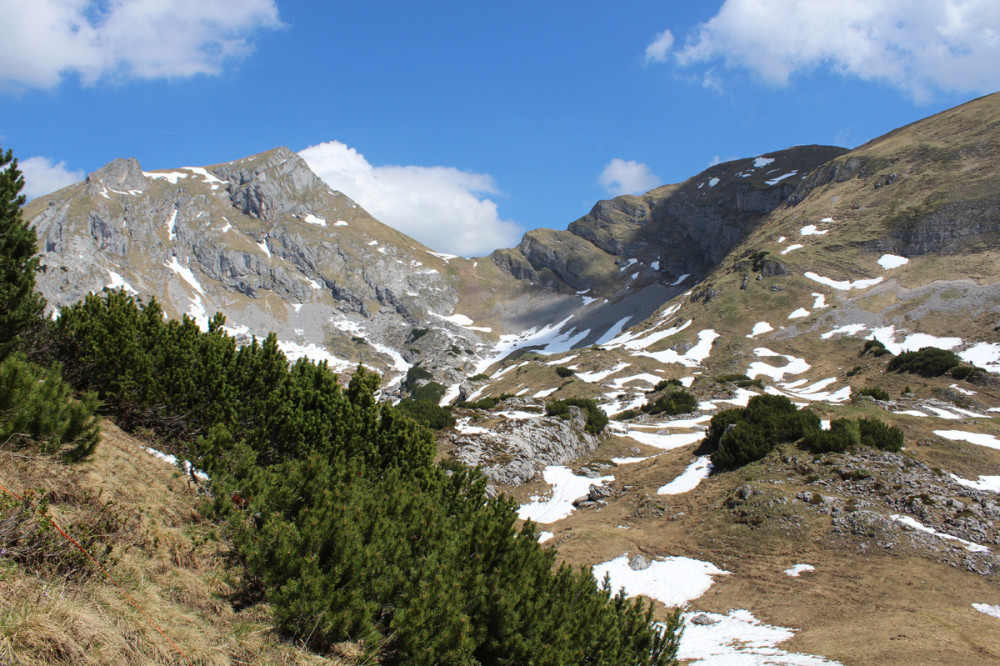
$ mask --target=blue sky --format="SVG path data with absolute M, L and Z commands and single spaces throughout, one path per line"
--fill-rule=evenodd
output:
M 807 142 L 853 147 L 902 125 L 1000 88 L 1000 4 L 993 0 L 732 0 L 690 3 L 663 0 L 485 3 L 368 1 L 360 3 L 295 0 L 0 0 L 6 36 L 0 47 L 0 142 L 20 159 L 32 197 L 66 185 L 117 157 L 137 157 L 146 170 L 213 164 L 284 145 L 301 152 L 319 174 L 385 221 L 438 250 L 476 256 L 517 242 L 524 230 L 537 227 L 563 228 L 603 198 L 687 179 L 716 161 L 753 156 Z

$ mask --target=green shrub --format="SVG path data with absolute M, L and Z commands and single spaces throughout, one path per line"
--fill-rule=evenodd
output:
M 898 426 L 890 426 L 877 419 L 861 418 L 859 422 L 861 443 L 866 446 L 887 451 L 901 451 L 904 441 L 904 433 Z
M 615 420 L 620 421 L 624 421 L 629 420 L 637 416 L 642 413 L 641 410 L 633 409 L 627 409 L 615 416 Z
M 562 378 L 566 378 L 574 376 L 575 372 L 571 369 L 567 367 L 563 366 L 558 366 L 554 369 L 557 375 Z
M 760 459 L 767 455 L 774 446 L 773 433 L 766 428 L 751 422 L 741 420 L 736 423 L 723 434 L 719 442 L 719 448 L 711 456 L 712 465 L 719 468 L 735 468 Z
M 703 442 L 707 449 L 713 451 L 718 449 L 720 440 L 728 427 L 742 420 L 743 409 L 739 408 L 724 410 L 713 415 L 706 437 Z
M 808 432 L 819 429 L 819 418 L 809 409 L 800 410 L 785 396 L 761 395 L 750 399 L 746 408 L 726 410 L 713 416 L 707 435 L 702 444 L 709 449 L 715 449 L 711 459 L 716 468 L 728 468 L 737 467 L 762 458 L 778 443 L 796 441 Z
M 71 461 L 83 459 L 93 453 L 100 439 L 99 420 L 96 413 L 99 402 L 95 393 L 87 393 L 79 400 L 73 400 L 71 388 L 63 379 L 58 365 L 47 368 L 28 362 L 21 352 L 15 352 L 0 363 L 0 446 L 15 448 L 37 445 L 44 454 L 57 454 Z
M 429 329 L 425 328 L 412 328 L 407 342 L 414 342 L 418 340 L 429 332 Z
M 433 402 L 437 405 L 448 389 L 438 382 L 428 382 L 410 390 L 410 399 L 417 401 Z
M 966 365 L 962 364 L 951 368 L 950 373 L 953 378 L 960 380 L 964 380 L 982 372 L 979 368 L 971 365 Z
M 683 385 L 681 381 L 677 379 L 667 379 L 659 381 L 650 391 L 647 391 L 647 393 L 653 393 L 661 391 L 670 387 L 682 387 Z
M 862 366 L 858 365 L 852 368 L 846 372 L 846 377 L 852 377 L 862 372 L 863 370 Z
M 567 419 L 570 415 L 569 406 L 575 406 L 584 410 L 586 414 L 586 423 L 585 430 L 592 434 L 598 434 L 602 431 L 609 421 L 607 414 L 597 406 L 593 399 L 569 398 L 550 402 L 546 407 L 546 415 Z
M 489 379 L 489 375 L 482 373 L 478 373 L 470 377 L 469 376 L 469 381 L 474 382 L 484 381 Z
M 868 396 L 880 401 L 889 401 L 891 398 L 890 394 L 885 390 L 877 387 L 866 387 L 857 392 L 857 396 Z
M 675 390 L 667 393 L 661 396 L 653 403 L 646 403 L 641 408 L 644 413 L 655 414 L 665 413 L 670 415 L 674 415 L 693 412 L 697 409 L 698 401 L 694 395 L 684 390 Z
M 882 342 L 876 339 L 866 340 L 861 353 L 860 356 L 870 355 L 875 357 L 879 357 L 884 355 L 891 354 Z
M 418 381 L 430 379 L 433 375 L 427 370 L 423 368 L 418 364 L 414 364 L 408 369 L 404 383 L 407 387 L 412 386 Z
M 730 374 L 725 374 L 714 377 L 717 383 L 733 383 L 745 381 L 749 381 L 750 379 L 746 374 L 732 373 Z
M 210 474 L 216 511 L 223 515 L 244 598 L 266 600 L 276 624 L 287 636 L 324 654 L 345 639 L 360 643 L 369 661 L 391 664 L 454 663 L 674 663 L 679 635 L 678 615 L 672 615 L 662 633 L 653 622 L 651 605 L 628 600 L 598 586 L 588 571 L 556 565 L 554 551 L 540 547 L 531 522 L 516 530 L 517 504 L 507 498 L 486 498 L 486 479 L 475 471 L 453 466 L 447 470 L 432 463 L 436 447 L 430 432 L 407 416 L 405 409 L 376 401 L 379 377 L 359 367 L 344 390 L 326 367 L 301 360 L 289 366 L 273 335 L 239 349 L 221 330 L 222 317 L 216 317 L 205 334 L 189 319 L 165 322 L 155 302 L 143 309 L 121 292 L 87 299 L 64 310 L 53 328 L 53 344 L 73 381 L 106 397 L 105 409 L 129 423 L 164 433 L 189 449 L 189 458 Z M 251 505 L 240 511 L 228 498 L 238 489 Z M 584 404 L 590 417 L 607 419 L 593 401 L 575 401 Z
M 829 430 L 812 429 L 807 432 L 802 442 L 802 447 L 814 453 L 833 452 L 843 452 L 860 444 L 860 431 L 858 421 L 844 418 L 832 420 Z
M 447 406 L 441 406 L 436 402 L 430 400 L 409 398 L 401 401 L 396 405 L 398 409 L 419 423 L 432 429 L 437 430 L 454 426 L 456 421 L 451 412 L 451 408 Z
M 911 373 L 930 378 L 940 376 L 946 373 L 956 366 L 960 365 L 961 360 L 954 352 L 931 347 L 927 347 L 916 351 L 902 353 L 891 360 L 887 367 L 888 371 Z

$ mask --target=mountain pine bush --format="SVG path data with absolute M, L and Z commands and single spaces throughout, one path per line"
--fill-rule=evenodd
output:
M 88 456 L 95 450 L 100 438 L 98 418 L 95 414 L 97 403 L 96 393 L 87 393 L 79 401 L 72 399 L 71 387 L 63 380 L 58 366 L 45 368 L 27 361 L 20 351 L 0 362 L 0 447 L 38 446 L 44 454 L 58 454 L 71 461 L 79 460 Z
M 961 364 L 961 360 L 954 352 L 932 347 L 926 347 L 916 351 L 902 353 L 892 359 L 887 366 L 888 371 L 911 373 L 930 378 L 943 375 Z
M 273 336 L 240 348 L 221 330 L 222 316 L 213 319 L 208 332 L 201 332 L 189 318 L 167 322 L 155 301 L 143 307 L 123 292 L 92 296 L 65 310 L 52 328 L 53 347 L 77 386 L 98 392 L 107 410 L 126 423 L 149 428 L 172 441 L 211 476 L 216 509 L 223 518 L 247 599 L 268 599 L 276 623 L 285 633 L 323 653 L 342 640 L 358 641 L 383 663 L 408 664 L 458 663 L 674 664 L 680 627 L 675 614 L 662 631 L 652 622 L 652 606 L 617 596 L 598 586 L 588 571 L 555 566 L 555 553 L 540 546 L 532 523 L 516 528 L 516 504 L 506 498 L 486 498 L 486 481 L 478 472 L 455 465 L 446 468 L 433 463 L 435 445 L 430 433 L 398 408 L 375 400 L 380 378 L 359 367 L 344 390 L 326 367 L 302 359 L 289 367 Z M 557 413 L 577 404 L 588 412 L 588 429 L 598 433 L 608 419 L 592 400 L 570 400 L 554 406 Z

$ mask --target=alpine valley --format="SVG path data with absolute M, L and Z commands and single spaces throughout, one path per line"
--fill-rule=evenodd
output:
M 820 145 L 800 146 L 715 165 L 683 182 L 601 202 L 565 230 L 533 229 L 514 247 L 473 259 L 439 253 L 385 225 L 316 176 L 303 158 L 284 147 L 218 165 L 146 172 L 135 159 L 116 159 L 81 182 L 28 203 L 23 212 L 36 231 L 43 270 L 36 279 L 54 317 L 90 292 L 124 290 L 145 304 L 155 298 L 169 318 L 190 317 L 205 331 L 216 311 L 225 314 L 224 330 L 244 345 L 273 333 L 286 357 L 323 361 L 345 381 L 362 365 L 381 374 L 380 399 L 450 407 L 450 418 L 436 430 L 437 456 L 482 468 L 492 494 L 510 494 L 560 559 L 656 601 L 658 618 L 680 606 L 686 623 L 678 657 L 691 663 L 843 664 L 1000 663 L 1000 189 L 1000 95 L 996 93 L 894 131 L 852 150 Z M 714 415 L 748 405 L 757 395 L 783 396 L 818 415 L 825 433 L 852 419 L 877 419 L 904 432 L 902 451 L 857 445 L 833 451 L 774 441 L 745 464 L 721 464 L 715 449 L 735 423 L 705 440 Z M 900 361 L 928 346 L 953 353 L 940 373 Z M 124 456 L 150 458 L 125 432 L 109 431 Z

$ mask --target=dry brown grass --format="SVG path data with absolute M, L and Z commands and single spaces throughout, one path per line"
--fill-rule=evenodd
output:
M 228 598 L 235 592 L 215 525 L 203 518 L 197 507 L 205 501 L 176 469 L 142 451 L 140 442 L 105 422 L 103 440 L 92 461 L 70 466 L 48 459 L 0 451 L 0 484 L 19 495 L 30 489 L 44 489 L 51 501 L 50 513 L 69 534 L 97 522 L 100 512 L 119 511 L 126 516 L 129 529 L 107 536 L 113 548 L 108 567 L 120 589 L 90 564 L 76 575 L 52 575 L 52 570 L 0 558 L 0 664 L 165 664 L 186 663 L 170 640 L 195 664 L 333 664 L 356 663 L 355 659 L 317 656 L 279 637 L 271 628 L 264 605 L 236 611 Z M 158 625 L 169 640 L 152 626 Z
M 780 647 L 788 650 L 833 658 L 845 664 L 985 664 L 999 661 L 996 620 L 974 610 L 971 603 L 1000 603 L 997 576 L 986 577 L 936 562 L 902 544 L 893 550 L 861 549 L 861 537 L 832 535 L 829 518 L 792 499 L 800 491 L 814 488 L 782 468 L 775 453 L 769 461 L 709 477 L 692 492 L 659 498 L 655 490 L 682 472 L 697 445 L 691 445 L 636 464 L 618 466 L 612 471 L 615 489 L 631 488 L 599 510 L 582 510 L 557 523 L 539 527 L 556 534 L 550 542 L 566 562 L 589 567 L 628 552 L 642 552 L 648 557 L 681 555 L 708 561 L 731 573 L 717 578 L 708 592 L 690 604 L 691 610 L 725 613 L 733 609 L 748 609 L 763 622 L 798 629 L 793 639 Z M 989 473 L 996 473 L 1000 452 L 951 442 L 915 444 L 921 435 L 916 430 L 908 440 L 908 454 L 928 464 L 945 458 L 968 470 L 974 460 Z M 737 522 L 725 501 L 747 483 L 763 497 L 785 497 L 790 499 L 756 525 Z M 629 440 L 617 440 L 592 454 L 595 459 L 621 455 Z M 782 570 L 798 563 L 813 563 L 817 571 L 795 578 L 787 577 Z M 522 502 L 528 495 L 546 491 L 543 482 L 510 490 Z M 939 419 L 911 419 L 924 428 L 943 427 Z

